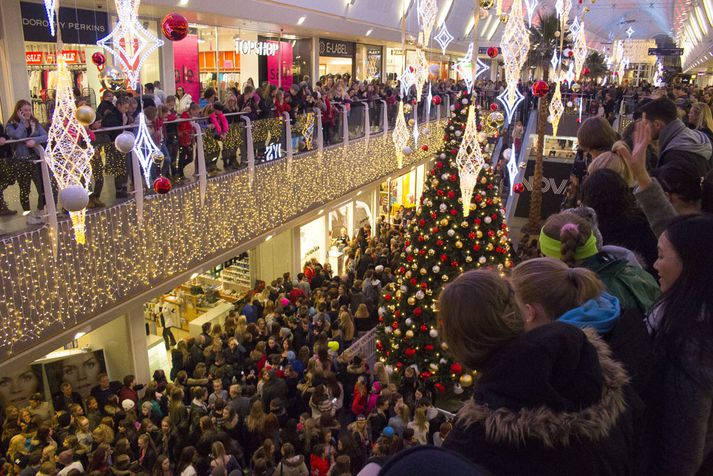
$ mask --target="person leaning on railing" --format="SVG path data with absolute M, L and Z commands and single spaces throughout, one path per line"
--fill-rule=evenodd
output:
M 114 142 L 117 136 L 123 132 L 122 130 L 106 131 L 110 141 L 105 145 L 105 173 L 114 176 L 116 195 L 116 199 L 127 198 L 127 175 L 129 168 L 128 163 L 129 159 L 128 155 L 123 154 L 116 149 Z M 105 109 L 101 119 L 103 128 L 108 128 L 125 126 L 133 123 L 133 119 L 129 114 L 131 103 L 131 98 L 124 96 L 117 97 L 115 105 L 105 105 Z M 99 198 L 103 187 L 103 177 L 95 177 L 95 184 L 92 196 Z
M 9 162 L 12 150 L 10 146 L 5 144 L 8 139 L 3 124 L 0 122 L 0 216 L 14 215 L 18 212 L 10 209 L 4 199 L 4 190 L 14 182 L 12 171 Z

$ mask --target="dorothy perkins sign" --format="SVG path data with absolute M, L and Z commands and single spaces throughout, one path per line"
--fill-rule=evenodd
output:
M 107 12 L 94 11 L 65 7 L 59 7 L 58 23 L 63 42 L 67 44 L 94 44 L 109 33 Z M 21 2 L 21 8 L 23 31 L 25 41 L 46 42 L 54 43 L 58 40 L 50 34 L 47 14 L 43 4 Z

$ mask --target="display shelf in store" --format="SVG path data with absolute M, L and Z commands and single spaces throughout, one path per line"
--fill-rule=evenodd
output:
M 217 324 L 222 324 L 225 322 L 225 318 L 233 308 L 233 304 L 228 302 L 221 302 L 214 307 L 208 310 L 198 317 L 189 322 L 189 334 L 193 337 L 197 337 L 201 334 L 202 325 L 206 323 Z

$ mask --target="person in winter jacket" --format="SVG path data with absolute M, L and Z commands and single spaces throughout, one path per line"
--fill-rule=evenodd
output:
M 191 121 L 179 122 L 178 129 L 179 154 L 177 170 L 176 171 L 178 179 L 184 179 L 184 167 L 193 161 L 193 148 L 195 132 Z M 179 117 L 182 119 L 187 119 L 200 116 L 200 109 L 198 103 L 191 103 L 188 109 L 184 110 Z
M 281 453 L 282 457 L 281 461 L 277 466 L 274 474 L 282 476 L 308 476 L 309 472 L 305 463 L 304 456 L 300 454 L 296 454 L 294 446 L 290 443 L 284 443 L 281 448 Z
M 645 327 L 642 313 L 635 309 L 622 311 L 618 299 L 605 291 L 604 285 L 593 272 L 584 268 L 570 268 L 561 261 L 549 258 L 539 258 L 526 261 L 515 267 L 512 272 L 511 282 L 517 298 L 524 305 L 523 314 L 525 330 L 530 330 L 556 320 L 570 324 L 582 329 L 592 328 L 611 346 L 614 357 L 622 363 L 631 377 L 633 386 L 640 396 L 644 391 L 652 373 L 652 358 L 650 341 Z
M 543 325 L 525 333 L 522 314 L 509 283 L 494 273 L 478 270 L 462 274 L 443 289 L 439 298 L 439 316 L 441 335 L 453 356 L 467 368 L 479 371 L 472 397 L 457 414 L 453 428 L 442 446 L 457 452 L 494 474 L 580 475 L 633 474 L 635 467 L 634 411 L 630 406 L 628 376 L 622 365 L 611 357 L 611 351 L 593 329 L 582 330 L 561 321 Z
M 659 140 L 659 153 L 658 166 L 662 166 L 673 160 L 688 160 L 695 164 L 701 176 L 705 175 L 711 168 L 711 157 L 713 153 L 713 147 L 706 134 L 698 130 L 690 129 L 679 119 L 676 104 L 665 96 L 648 103 L 641 107 L 642 119 L 648 123 L 651 133 L 651 138 Z
M 311 476 L 327 476 L 330 467 L 329 458 L 326 451 L 326 446 L 323 444 L 318 444 L 313 449 L 310 455 L 310 460 Z
M 367 393 L 366 380 L 364 376 L 359 376 L 356 383 L 354 387 L 353 396 L 352 411 L 355 416 L 364 415 L 367 413 L 367 400 L 368 398 Z
M 190 94 L 185 93 L 184 88 L 180 86 L 176 88 L 176 97 L 177 101 L 176 106 L 176 112 L 181 115 L 185 112 L 189 110 L 193 102 L 193 99 Z
M 370 414 L 377 406 L 381 390 L 382 390 L 380 382 L 377 381 L 372 384 L 371 390 L 367 399 L 366 414 Z

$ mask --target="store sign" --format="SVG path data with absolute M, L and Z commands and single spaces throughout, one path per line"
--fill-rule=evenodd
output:
M 86 62 L 84 53 L 77 50 L 63 50 L 62 53 L 67 64 L 78 64 Z M 44 52 L 44 63 L 40 57 L 39 62 L 33 63 L 29 63 L 28 55 L 32 55 L 32 61 L 36 61 L 35 52 L 28 52 L 26 55 L 27 64 L 45 64 L 52 65 L 57 63 L 57 52 Z
M 560 211 L 560 207 L 566 191 L 572 166 L 571 161 L 561 159 L 545 160 L 542 181 L 542 216 L 547 217 Z M 530 159 L 527 163 L 523 183 L 525 190 L 518 196 L 518 200 L 515 212 L 515 216 L 520 217 L 527 217 L 529 212 L 529 206 L 534 184 L 533 176 L 535 163 L 534 159 Z
M 58 23 L 62 39 L 67 44 L 94 44 L 109 33 L 107 13 L 66 7 L 59 7 Z M 21 2 L 21 10 L 24 39 L 26 41 L 49 42 L 54 43 L 58 40 L 50 34 L 47 14 L 43 4 L 35 3 Z
M 183 40 L 173 43 L 174 68 L 175 86 L 183 88 L 185 93 L 190 95 L 193 101 L 198 101 L 200 97 L 199 58 L 198 38 L 197 35 L 188 35 Z
M 684 52 L 684 48 L 676 48 L 670 47 L 672 48 L 648 48 L 648 56 L 681 56 Z
M 236 50 L 239 54 L 256 54 L 262 56 L 274 56 L 278 50 L 278 45 L 276 42 L 264 41 L 257 41 L 237 39 L 235 40 Z
M 42 63 L 43 57 L 43 53 L 41 52 L 33 52 L 35 51 L 29 52 L 30 51 L 26 52 L 26 64 L 29 65 L 41 65 Z
M 338 57 L 353 58 L 355 51 L 355 43 L 320 38 L 320 56 L 333 57 Z

